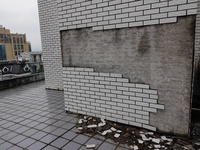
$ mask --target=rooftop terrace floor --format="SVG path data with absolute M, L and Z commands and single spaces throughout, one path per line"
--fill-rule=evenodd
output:
M 0 91 L 0 150 L 59 150 L 87 150 L 85 144 L 97 144 L 95 149 L 102 150 L 128 150 L 125 146 L 119 143 L 115 143 L 109 139 L 107 139 L 96 134 L 92 135 L 86 134 L 78 134 L 76 126 L 77 119 L 75 114 L 69 114 L 65 112 L 64 106 L 64 102 L 63 91 L 50 90 L 46 90 L 44 81 L 33 83 L 2 91 Z

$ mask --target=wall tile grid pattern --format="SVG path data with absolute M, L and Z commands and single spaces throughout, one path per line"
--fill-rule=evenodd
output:
M 58 15 L 57 5 L 57 1 L 51 0 L 46 1 L 42 0 L 38 0 L 39 12 L 40 25 L 41 31 L 42 45 L 44 68 L 45 72 L 45 76 L 46 88 L 55 89 L 63 89 L 62 80 L 62 61 L 60 41 L 60 36 L 58 24 L 58 18 L 57 13 Z
M 58 0 L 58 6 L 59 22 L 60 30 L 65 30 L 81 28 L 90 27 L 94 30 L 102 30 L 120 28 L 141 26 L 158 24 L 171 23 L 177 22 L 177 17 L 197 14 L 197 0 L 97 0 Z
M 149 85 L 143 84 L 139 84 L 129 83 L 129 79 L 122 77 L 122 74 L 108 73 L 100 73 L 96 72 L 91 68 L 82 68 L 64 67 L 63 70 L 64 91 L 65 101 L 65 110 L 76 113 L 94 116 L 104 118 L 113 121 L 145 128 L 151 130 L 155 131 L 157 129 L 150 125 L 150 113 L 156 113 L 158 109 L 164 109 L 164 105 L 158 104 L 158 95 L 157 90 L 151 90 Z

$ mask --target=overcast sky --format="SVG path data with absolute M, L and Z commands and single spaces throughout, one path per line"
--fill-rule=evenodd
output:
M 1 8 L 0 9 L 0 25 L 3 25 L 6 29 L 10 29 L 11 33 L 18 33 L 22 34 L 26 33 L 27 39 L 27 41 L 30 41 L 32 46 L 32 51 L 41 51 L 41 44 L 40 31 L 39 24 L 38 9 L 37 0 L 1 0 L 0 3 Z

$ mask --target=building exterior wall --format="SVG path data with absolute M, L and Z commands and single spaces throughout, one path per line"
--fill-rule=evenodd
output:
M 62 76 L 62 59 L 61 54 L 60 39 L 60 35 L 58 25 L 58 21 L 59 15 L 58 17 L 57 1 L 53 0 L 38 0 L 39 11 L 40 21 L 41 34 L 42 42 L 43 60 L 45 75 L 46 88 L 55 89 L 63 89 Z
M 2 27 L 1 29 L 0 27 L 0 45 L 1 45 L 5 46 L 6 54 L 6 60 L 14 60 L 18 59 L 18 58 L 20 54 L 20 53 L 25 52 L 29 52 L 30 50 L 29 48 L 31 44 L 30 43 L 26 41 L 26 34 L 21 34 L 15 33 L 17 34 L 10 33 L 10 30 L 6 29 Z
M 158 113 L 150 113 L 147 125 L 157 128 L 162 131 L 180 134 L 188 134 L 190 118 L 189 119 L 192 76 L 193 62 L 193 53 L 196 53 L 193 48 L 194 38 L 195 16 L 197 13 L 197 0 L 141 0 L 137 1 L 133 0 L 101 0 L 97 1 L 75 0 L 69 0 L 45 1 L 39 0 L 40 19 L 41 27 L 43 48 L 46 53 L 46 67 L 47 72 L 45 76 L 49 76 L 46 82 L 48 87 L 60 87 L 57 83 L 62 77 L 56 75 L 62 75 L 61 69 L 55 74 L 48 75 L 53 70 L 50 66 L 60 64 L 60 68 L 62 67 L 60 58 L 51 56 L 52 50 L 58 53 L 55 55 L 61 57 L 61 47 L 57 46 L 60 41 L 60 30 L 62 35 L 63 65 L 65 66 L 63 74 L 64 80 L 75 80 L 80 84 L 82 83 L 76 79 L 76 75 L 67 77 L 68 67 L 78 67 L 85 68 L 92 67 L 98 73 L 115 73 L 122 74 L 122 77 L 130 79 L 130 84 L 139 84 L 150 85 L 150 89 L 158 91 L 158 105 L 165 106 L 163 110 L 158 110 Z M 66 110 L 73 109 L 78 110 L 78 107 L 69 105 L 69 96 L 72 96 L 73 104 L 77 104 L 78 99 L 69 93 L 74 91 L 74 87 L 68 92 L 69 87 L 63 87 L 65 91 Z M 88 113 L 84 108 L 79 112 Z M 64 81 L 64 85 L 68 86 L 68 81 Z

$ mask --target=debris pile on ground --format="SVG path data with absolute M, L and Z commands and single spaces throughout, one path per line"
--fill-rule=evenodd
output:
M 98 118 L 89 116 L 81 116 L 81 120 L 80 118 L 77 123 L 77 128 L 80 130 L 79 134 L 84 133 L 96 134 L 97 133 L 101 135 L 111 139 L 117 142 L 128 145 L 130 149 L 135 150 L 193 150 L 193 146 L 192 146 L 190 141 L 186 138 L 181 138 L 169 136 L 166 136 L 162 135 L 142 129 L 135 128 L 131 126 L 118 124 L 119 123 L 115 123 Z M 200 146 L 197 143 L 196 147 Z

